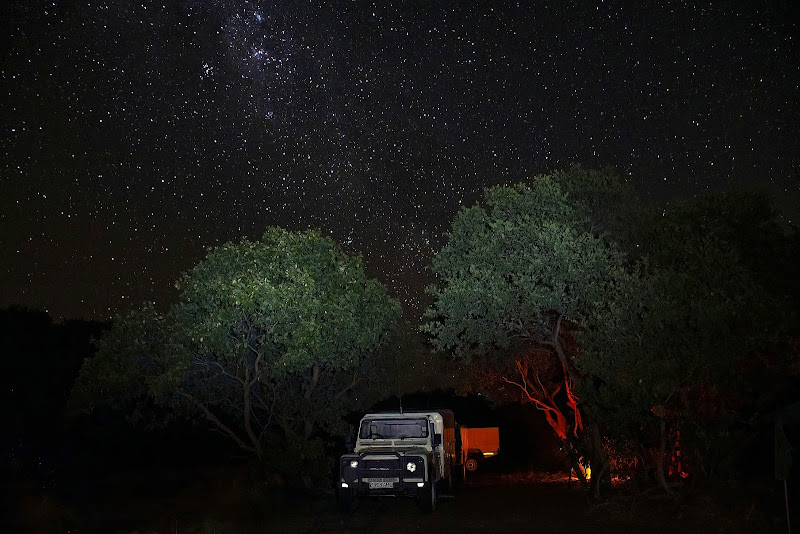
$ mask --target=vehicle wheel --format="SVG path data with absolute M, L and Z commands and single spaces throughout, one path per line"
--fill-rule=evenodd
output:
M 348 488 L 339 488 L 337 498 L 340 510 L 343 512 L 349 513 L 355 511 L 358 503 L 357 499 L 352 489 Z
M 441 495 L 442 493 L 447 494 L 452 493 L 454 486 L 452 472 L 448 476 L 448 477 L 440 479 L 437 484 L 437 495 Z
M 436 509 L 438 497 L 435 482 L 431 481 L 429 484 L 419 496 L 421 509 L 426 512 L 434 512 Z
M 466 470 L 470 472 L 474 472 L 478 470 L 479 466 L 479 462 L 476 458 L 472 457 L 473 458 L 468 458 L 465 464 L 465 466 Z

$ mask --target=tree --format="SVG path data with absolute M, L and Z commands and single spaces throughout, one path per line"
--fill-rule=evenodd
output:
M 780 229 L 766 199 L 757 196 L 720 194 L 685 202 L 641 220 L 638 252 L 644 260 L 639 263 L 638 276 L 632 277 L 614 302 L 614 313 L 606 313 L 603 327 L 581 335 L 582 351 L 576 362 L 580 369 L 594 377 L 591 388 L 583 389 L 584 399 L 596 406 L 615 435 L 632 435 L 646 446 L 649 440 L 641 431 L 652 429 L 657 452 L 655 474 L 663 489 L 670 492 L 664 474 L 668 430 L 680 428 L 684 442 L 694 436 L 696 450 L 708 450 L 709 444 L 700 447 L 700 440 L 710 440 L 710 428 L 730 423 L 722 420 L 737 412 L 733 409 L 721 410 L 725 390 L 741 389 L 740 363 L 752 352 L 770 352 L 792 322 L 787 291 L 796 279 L 790 268 L 792 238 Z M 710 403 L 716 405 L 703 414 Z
M 291 232 L 271 227 L 260 240 L 229 243 L 210 251 L 206 259 L 178 280 L 179 301 L 164 318 L 148 307 L 116 323 L 109 336 L 100 341 L 97 357 L 83 368 L 78 390 L 84 390 L 92 384 L 105 383 L 117 398 L 144 395 L 148 400 L 181 413 L 205 419 L 244 450 L 263 460 L 275 461 L 276 454 L 265 455 L 265 442 L 283 444 L 283 450 L 321 459 L 321 444 L 312 439 L 320 433 L 343 434 L 343 415 L 370 400 L 371 380 L 380 379 L 381 366 L 376 354 L 400 315 L 399 306 L 378 282 L 366 278 L 360 258 L 345 254 L 333 241 L 315 232 Z
M 512 369 L 505 377 L 507 383 L 516 385 L 524 396 L 544 410 L 554 431 L 564 440 L 570 432 L 576 437 L 583 424 L 575 390 L 578 380 L 572 359 L 568 353 L 570 332 L 580 328 L 589 328 L 601 322 L 598 303 L 610 301 L 626 281 L 625 256 L 593 223 L 593 205 L 567 194 L 564 189 L 572 174 L 583 172 L 579 167 L 565 172 L 533 178 L 530 182 L 508 187 L 496 187 L 486 190 L 483 203 L 461 210 L 454 220 L 447 244 L 434 258 L 432 267 L 440 283 L 431 289 L 436 303 L 426 312 L 427 321 L 422 327 L 437 350 L 452 350 L 457 357 L 468 362 L 477 357 L 493 357 L 492 365 L 503 370 Z M 543 364 L 536 364 L 537 355 L 543 348 L 555 356 L 561 373 L 560 383 L 543 381 Z M 563 412 L 564 404 L 572 411 L 572 422 L 568 424 Z M 595 452 L 603 463 L 597 432 Z M 560 392 L 564 397 L 560 404 L 555 398 Z
M 67 410 L 73 413 L 91 409 L 101 404 L 112 409 L 127 412 L 133 421 L 139 422 L 145 415 L 150 400 L 160 404 L 168 404 L 174 389 L 180 381 L 184 368 L 183 348 L 178 345 L 171 322 L 157 311 L 151 303 L 146 303 L 139 309 L 135 309 L 123 316 L 117 315 L 106 332 L 94 340 L 95 356 L 84 360 L 72 389 Z M 157 422 L 149 412 L 147 426 L 159 426 L 169 421 L 174 414 L 162 414 Z

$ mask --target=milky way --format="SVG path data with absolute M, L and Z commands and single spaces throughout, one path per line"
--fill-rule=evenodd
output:
M 0 238 L 4 255 L 0 277 L 0 307 L 14 303 L 48 310 L 53 316 L 105 319 L 149 299 L 164 307 L 174 299 L 173 281 L 203 257 L 205 248 L 246 236 L 257 238 L 269 224 L 295 229 L 318 228 L 363 257 L 369 272 L 387 284 L 413 317 L 418 314 L 428 276 L 425 268 L 459 206 L 476 202 L 485 186 L 514 182 L 576 162 L 589 166 L 612 165 L 637 186 L 643 200 L 664 201 L 713 189 L 756 184 L 775 194 L 787 218 L 796 216 L 800 195 L 800 152 L 798 145 L 800 66 L 795 19 L 774 1 L 746 7 L 676 2 L 461 2 L 427 1 L 387 2 L 213 1 L 63 2 L 6 2 L 3 31 Z

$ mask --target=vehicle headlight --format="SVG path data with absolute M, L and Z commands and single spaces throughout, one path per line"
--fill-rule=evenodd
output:
M 357 468 L 358 466 L 358 461 L 356 460 L 351 460 L 350 463 L 350 467 L 353 468 Z
M 408 462 L 406 466 L 406 468 L 409 472 L 413 472 L 415 471 L 417 467 L 416 463 L 412 462 Z

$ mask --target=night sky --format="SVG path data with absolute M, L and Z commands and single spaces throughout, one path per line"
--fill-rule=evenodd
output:
M 362 253 L 369 273 L 387 284 L 413 317 L 418 315 L 428 277 L 425 268 L 459 206 L 475 203 L 485 186 L 515 182 L 577 162 L 590 167 L 610 165 L 632 181 L 644 199 L 660 201 L 749 184 L 767 188 L 788 220 L 797 217 L 800 200 L 800 60 L 797 19 L 778 1 L 743 2 L 609 1 L 337 1 L 263 0 L 75 1 L 3 0 L 2 39 L 0 170 L 0 307 L 16 304 L 48 311 L 55 318 L 107 319 L 149 299 L 164 308 L 175 300 L 174 280 L 205 256 L 205 248 L 245 237 L 258 238 L 270 224 L 295 229 L 320 228 L 350 251 Z

